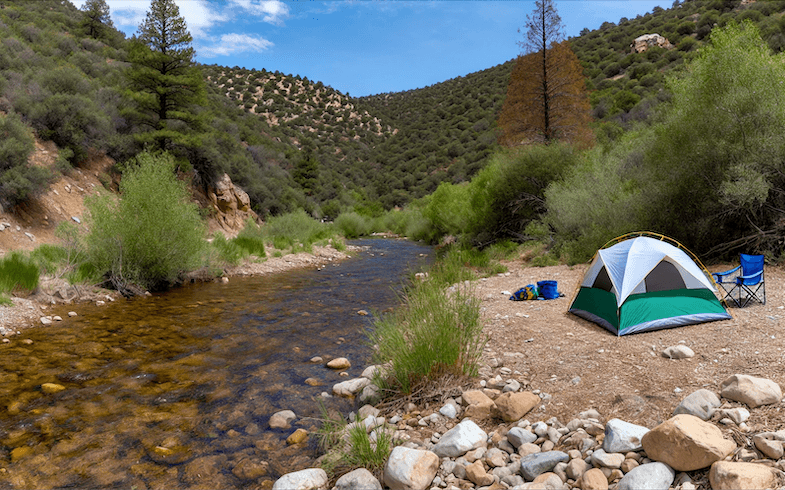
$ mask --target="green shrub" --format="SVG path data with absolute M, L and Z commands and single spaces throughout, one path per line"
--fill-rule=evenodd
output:
M 89 211 L 90 232 L 87 238 L 87 249 L 90 262 L 116 285 L 136 284 L 149 289 L 165 287 L 177 281 L 181 274 L 199 267 L 202 263 L 204 244 L 204 225 L 184 183 L 177 180 L 174 174 L 175 161 L 169 154 L 155 154 L 144 151 L 126 166 L 120 185 L 121 197 L 119 203 L 107 195 L 93 197 L 85 201 Z
M 218 231 L 214 233 L 211 243 L 213 248 L 217 253 L 220 260 L 228 264 L 237 265 L 240 261 L 246 255 L 244 249 L 232 240 L 227 240 L 223 233 Z
M 64 247 L 55 245 L 45 244 L 39 246 L 30 253 L 30 258 L 37 266 L 42 273 L 47 274 L 47 273 L 51 274 L 60 269 L 62 264 L 66 262 L 68 258 L 68 250 Z
M 0 205 L 13 206 L 27 199 L 44 188 L 52 177 L 51 172 L 45 168 L 37 166 L 28 166 L 28 159 L 34 148 L 34 140 L 30 131 L 16 114 L 11 113 L 7 115 L 0 114 Z
M 334 222 L 337 229 L 348 239 L 355 239 L 369 234 L 371 230 L 371 226 L 370 222 L 366 217 L 355 212 L 343 213 L 336 218 Z
M 0 260 L 0 294 L 5 294 L 20 290 L 33 291 L 38 287 L 39 279 L 39 270 L 34 261 L 24 254 L 16 250 Z
M 480 319 L 479 300 L 469 289 L 460 287 L 447 290 L 440 281 L 430 280 L 417 284 L 406 291 L 403 306 L 377 320 L 373 330 L 368 332 L 371 343 L 375 346 L 375 361 L 390 366 L 383 375 L 379 375 L 375 381 L 383 389 L 408 394 L 420 383 L 446 374 L 465 375 L 476 375 L 480 357 L 487 338 L 483 333 Z
M 270 218 L 266 224 L 262 227 L 261 232 L 266 239 L 273 242 L 275 248 L 281 250 L 292 247 L 292 252 L 302 249 L 308 251 L 314 243 L 330 238 L 334 233 L 331 226 L 314 219 L 306 214 L 302 209 L 294 212 Z

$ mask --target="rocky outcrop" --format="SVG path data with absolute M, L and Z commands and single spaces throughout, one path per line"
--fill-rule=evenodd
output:
M 631 45 L 631 49 L 633 53 L 642 53 L 652 47 L 660 47 L 666 49 L 672 49 L 674 46 L 664 37 L 655 33 L 653 34 L 645 34 L 635 39 Z
M 216 221 L 224 231 L 230 234 L 235 234 L 241 230 L 248 219 L 257 220 L 259 216 L 250 208 L 250 199 L 247 193 L 237 185 L 233 183 L 228 175 L 224 174 L 222 178 L 212 187 L 208 191 L 208 198 L 211 206 L 216 213 Z

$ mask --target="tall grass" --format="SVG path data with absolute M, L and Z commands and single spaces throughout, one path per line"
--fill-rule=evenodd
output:
M 13 252 L 0 260 L 0 303 L 8 304 L 9 300 L 6 294 L 20 290 L 33 291 L 38 287 L 39 281 L 39 268 L 29 257 L 20 252 Z
M 377 380 L 385 390 L 391 390 L 406 394 L 411 393 L 412 388 L 425 379 L 438 377 L 445 374 L 472 375 L 476 374 L 481 353 L 487 339 L 483 333 L 480 319 L 479 300 L 468 287 L 445 288 L 445 278 L 439 278 L 441 271 L 436 270 L 428 281 L 414 285 L 404 293 L 404 305 L 391 313 L 377 320 L 372 331 L 368 332 L 371 343 L 375 345 L 375 361 L 381 364 L 388 364 L 390 368 L 386 372 L 386 378 Z

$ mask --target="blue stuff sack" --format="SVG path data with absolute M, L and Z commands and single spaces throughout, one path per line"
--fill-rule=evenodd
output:
M 537 299 L 539 295 L 538 290 L 536 286 L 530 284 L 518 290 L 510 296 L 509 300 L 519 301 L 528 300 L 532 300 Z
M 557 281 L 552 281 L 542 281 L 536 282 L 539 290 L 540 296 L 547 300 L 554 299 L 558 298 L 560 295 L 557 288 Z

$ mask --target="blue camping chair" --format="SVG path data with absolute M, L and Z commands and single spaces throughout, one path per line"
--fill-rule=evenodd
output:
M 744 307 L 753 300 L 765 305 L 764 255 L 752 255 L 740 254 L 740 266 L 728 271 L 716 273 L 712 274 L 717 284 L 721 287 L 725 294 L 724 301 L 730 298 L 737 307 Z

